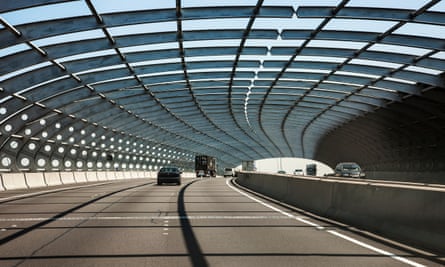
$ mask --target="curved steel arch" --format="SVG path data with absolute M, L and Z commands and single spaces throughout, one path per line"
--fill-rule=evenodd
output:
M 278 4 L 266 0 L 230 6 L 217 2 L 191 4 L 179 0 L 168 8 L 158 8 L 154 3 L 142 10 L 120 9 L 104 12 L 99 0 L 64 1 L 32 0 L 25 3 L 9 1 L 0 4 L 0 97 L 0 169 L 6 171 L 28 170 L 129 168 L 154 169 L 165 164 L 177 164 L 191 170 L 194 154 L 208 154 L 217 157 L 221 166 L 237 166 L 240 161 L 282 156 L 317 158 L 333 164 L 342 158 L 335 151 L 344 151 L 338 146 L 353 141 L 352 147 L 364 152 L 370 144 L 373 155 L 396 155 L 395 151 L 373 143 L 383 139 L 387 147 L 399 135 L 417 145 L 421 144 L 422 126 L 434 132 L 443 132 L 443 128 L 435 123 L 443 119 L 442 102 L 427 96 L 443 99 L 445 61 L 444 44 L 445 11 L 439 0 L 405 6 L 399 3 L 391 8 L 376 7 L 351 0 L 339 1 L 336 6 L 311 6 L 311 1 L 282 1 Z M 57 15 L 57 19 L 50 19 L 52 7 L 69 4 L 80 6 L 83 11 Z M 355 159 L 381 173 L 385 167 L 376 159 L 353 153 Z M 48 10 L 47 18 L 23 18 L 19 16 L 37 10 Z M 434 134 L 438 151 L 444 151 L 442 139 Z M 348 133 L 349 125 L 359 125 L 360 129 Z M 404 125 L 410 125 L 410 132 L 404 131 Z

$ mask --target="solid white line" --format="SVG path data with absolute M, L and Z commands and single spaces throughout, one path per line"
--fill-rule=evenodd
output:
M 378 253 L 392 258 L 393 259 L 415 267 L 425 267 L 425 265 L 420 264 L 416 262 L 409 260 L 403 257 L 398 256 L 394 254 L 365 243 L 351 237 L 345 235 L 333 230 L 327 230 L 326 232 L 358 245 Z M 310 225 L 319 229 L 324 229 L 324 227 L 300 217 L 293 215 L 278 208 L 272 206 L 256 198 L 251 196 L 246 193 L 241 191 L 230 184 L 230 179 L 226 179 L 226 183 L 228 187 L 246 197 L 262 205 L 289 217 L 300 221 L 306 224 Z
M 327 232 L 356 244 L 363 247 L 371 250 L 383 255 L 385 255 L 394 259 L 402 262 L 412 266 L 421 267 L 426 266 L 415 262 L 396 255 L 392 253 L 386 251 L 375 247 L 365 243 L 352 238 L 333 230 L 328 230 Z
M 72 221 L 95 220 L 168 220 L 231 220 L 256 220 L 260 219 L 263 220 L 280 219 L 278 220 L 286 219 L 290 218 L 286 216 L 226 216 L 221 216 L 105 216 L 83 217 L 63 217 L 54 219 L 51 217 L 39 217 L 17 218 L 0 218 L 0 222 L 25 222 L 44 221 L 53 219 L 55 221 Z M 168 226 L 170 224 L 164 222 L 164 226 Z

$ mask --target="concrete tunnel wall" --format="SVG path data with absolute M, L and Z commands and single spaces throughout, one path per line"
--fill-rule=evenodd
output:
M 368 178 L 377 179 L 407 181 L 445 184 L 445 91 L 441 88 L 434 88 L 418 96 L 413 96 L 401 102 L 395 102 L 384 109 L 380 109 L 363 117 L 354 120 L 330 132 L 319 142 L 314 159 L 324 162 L 333 167 L 339 162 L 354 161 L 360 164 L 365 171 Z
M 243 172 L 238 174 L 237 182 L 241 185 L 280 201 L 319 215 L 336 220 L 340 222 L 376 233 L 414 246 L 443 254 L 445 250 L 445 213 L 443 209 L 445 205 L 445 189 L 440 191 L 426 190 L 413 187 L 400 187 L 379 185 L 356 181 L 343 181 L 332 179 L 284 176 L 249 172 Z

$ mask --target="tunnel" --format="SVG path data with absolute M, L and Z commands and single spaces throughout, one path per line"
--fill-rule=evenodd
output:
M 1 129 L 0 168 L 4 172 L 116 170 L 154 170 L 165 164 L 176 164 L 187 170 L 193 169 L 194 156 L 200 154 L 216 156 L 220 167 L 238 165 L 242 161 L 276 157 L 297 157 L 319 160 L 332 166 L 341 161 L 357 161 L 373 179 L 442 182 L 444 171 L 444 54 L 443 3 L 439 1 L 410 1 L 403 5 L 366 3 L 362 1 L 330 1 L 295 3 L 291 1 L 251 1 L 242 5 L 222 2 L 212 4 L 187 1 L 121 5 L 116 1 L 53 1 L 33 0 L 24 2 L 8 1 L 1 4 L 0 53 L 0 125 Z

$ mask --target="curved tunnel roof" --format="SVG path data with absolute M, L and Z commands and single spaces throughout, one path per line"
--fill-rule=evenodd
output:
M 68 1 L 48 0 L 9 1 L 0 2 L 0 100 L 0 169 L 7 170 L 135 168 L 150 168 L 171 163 L 190 167 L 196 154 L 207 154 L 217 157 L 221 165 L 238 165 L 241 161 L 273 157 L 297 157 L 314 158 L 323 138 L 341 126 L 397 103 L 402 103 L 411 96 L 420 96 L 432 88 L 443 88 L 445 64 L 445 3 L 440 1 L 337 1 L 293 1 L 289 0 L 239 1 L 119 1 L 97 0 Z

